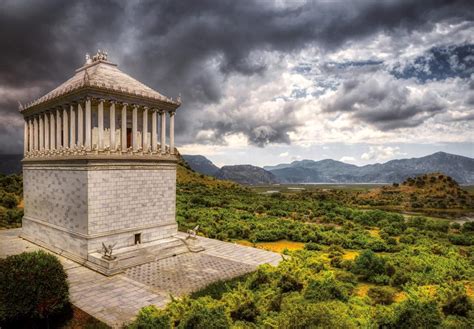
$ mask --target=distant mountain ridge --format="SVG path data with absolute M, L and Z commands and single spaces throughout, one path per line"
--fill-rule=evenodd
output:
M 441 172 L 453 178 L 460 184 L 474 184 L 474 159 L 467 157 L 440 152 L 418 158 L 392 160 L 385 163 L 381 163 L 359 166 L 329 159 L 317 161 L 309 160 L 304 160 L 270 166 L 259 167 L 251 166 L 244 167 L 238 166 L 225 166 L 224 173 L 203 156 L 198 156 L 207 160 L 207 165 L 211 164 L 218 170 L 210 175 L 225 179 L 229 179 L 246 184 L 266 184 L 270 181 L 282 183 L 386 183 L 401 182 L 410 177 L 433 172 Z M 208 174 L 200 169 L 202 158 L 197 165 L 191 160 L 186 160 L 195 171 Z M 234 171 L 235 177 L 230 173 Z M 274 177 L 267 174 L 271 173 Z
M 385 163 L 379 163 L 362 166 L 358 166 L 334 160 L 328 159 L 318 161 L 308 160 L 295 161 L 291 163 L 281 164 L 274 166 L 266 166 L 262 168 L 250 165 L 226 166 L 219 168 L 203 155 L 182 155 L 183 159 L 187 162 L 194 171 L 207 175 L 230 180 L 244 184 L 300 183 L 386 183 L 401 182 L 410 177 L 427 173 L 440 172 L 453 178 L 460 184 L 474 184 L 474 159 L 467 157 L 440 152 L 418 158 L 392 160 Z M 21 172 L 21 163 L 22 155 L 0 155 L 0 173 L 7 174 Z
M 268 171 L 262 168 L 256 166 L 248 165 L 236 165 L 232 166 L 224 166 L 216 173 L 215 177 L 219 179 L 229 180 L 234 181 L 241 184 L 251 185 L 260 184 L 270 184 L 279 183 L 279 179 L 275 175 Z
M 379 163 L 362 166 L 353 165 L 329 159 L 318 161 L 307 160 L 295 161 L 289 164 L 282 164 L 275 166 L 265 166 L 264 169 L 270 171 L 284 183 L 384 183 L 401 182 L 410 177 L 432 172 L 441 172 L 452 177 L 460 184 L 470 184 L 474 183 L 474 159 L 467 157 L 445 153 L 446 152 L 438 152 L 428 156 L 417 158 L 392 160 L 382 164 Z

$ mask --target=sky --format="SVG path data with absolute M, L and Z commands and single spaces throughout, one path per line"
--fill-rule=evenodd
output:
M 180 94 L 183 102 L 176 115 L 176 144 L 182 154 L 202 154 L 219 166 L 233 164 L 271 165 L 305 159 L 319 160 L 329 158 L 359 165 L 427 155 L 439 151 L 474 157 L 474 1 L 251 1 L 218 0 L 212 1 L 64 1 L 60 0 L 42 1 L 1 0 L 0 7 L 0 153 L 22 153 L 23 120 L 18 111 L 18 102 L 26 103 L 48 92 L 73 75 L 75 70 L 83 65 L 86 53 L 94 54 L 97 49 L 107 49 L 110 61 L 118 64 L 120 69 L 163 94 L 174 98 Z

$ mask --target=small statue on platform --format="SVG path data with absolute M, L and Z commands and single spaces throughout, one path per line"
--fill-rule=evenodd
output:
M 112 255 L 113 251 L 114 246 L 115 248 L 116 243 L 115 243 L 112 245 L 109 244 L 107 247 L 103 242 L 102 245 L 102 250 L 101 250 L 103 254 L 102 258 L 106 259 L 107 260 L 113 260 L 117 257 Z
M 194 229 L 190 229 L 187 231 L 188 235 L 186 238 L 187 239 L 196 239 L 197 233 L 199 229 L 199 225 L 197 225 Z

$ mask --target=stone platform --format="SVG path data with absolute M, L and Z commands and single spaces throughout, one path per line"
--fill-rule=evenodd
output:
M 215 281 L 227 279 L 253 271 L 258 266 L 266 263 L 277 265 L 281 259 L 281 255 L 272 252 L 206 238 L 198 237 L 199 243 L 206 249 L 198 253 L 184 253 L 176 256 L 158 260 L 129 268 L 124 273 L 109 277 L 101 274 L 61 256 L 57 255 L 66 270 L 70 287 L 70 296 L 73 304 L 100 320 L 115 328 L 131 321 L 140 308 L 152 304 L 163 308 L 170 300 L 170 295 L 179 296 L 198 290 Z M 19 237 L 21 229 L 0 230 L 0 258 L 26 251 L 38 250 L 42 248 Z M 178 232 L 178 237 L 183 238 L 187 235 Z

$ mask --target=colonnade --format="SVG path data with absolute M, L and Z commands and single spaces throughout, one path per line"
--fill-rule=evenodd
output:
M 159 153 L 164 154 L 169 153 L 174 154 L 175 150 L 174 143 L 174 111 L 167 111 L 138 105 L 88 98 L 81 102 L 69 104 L 34 115 L 25 118 L 24 137 L 24 155 L 59 150 L 82 150 L 86 152 L 93 151 L 101 152 L 103 151 L 125 153 Z M 169 115 L 169 149 L 166 145 L 166 121 Z M 108 128 L 103 124 L 108 121 Z M 128 124 L 131 115 L 131 124 Z M 159 130 L 161 136 L 157 135 Z M 119 125 L 115 124 L 119 121 Z

